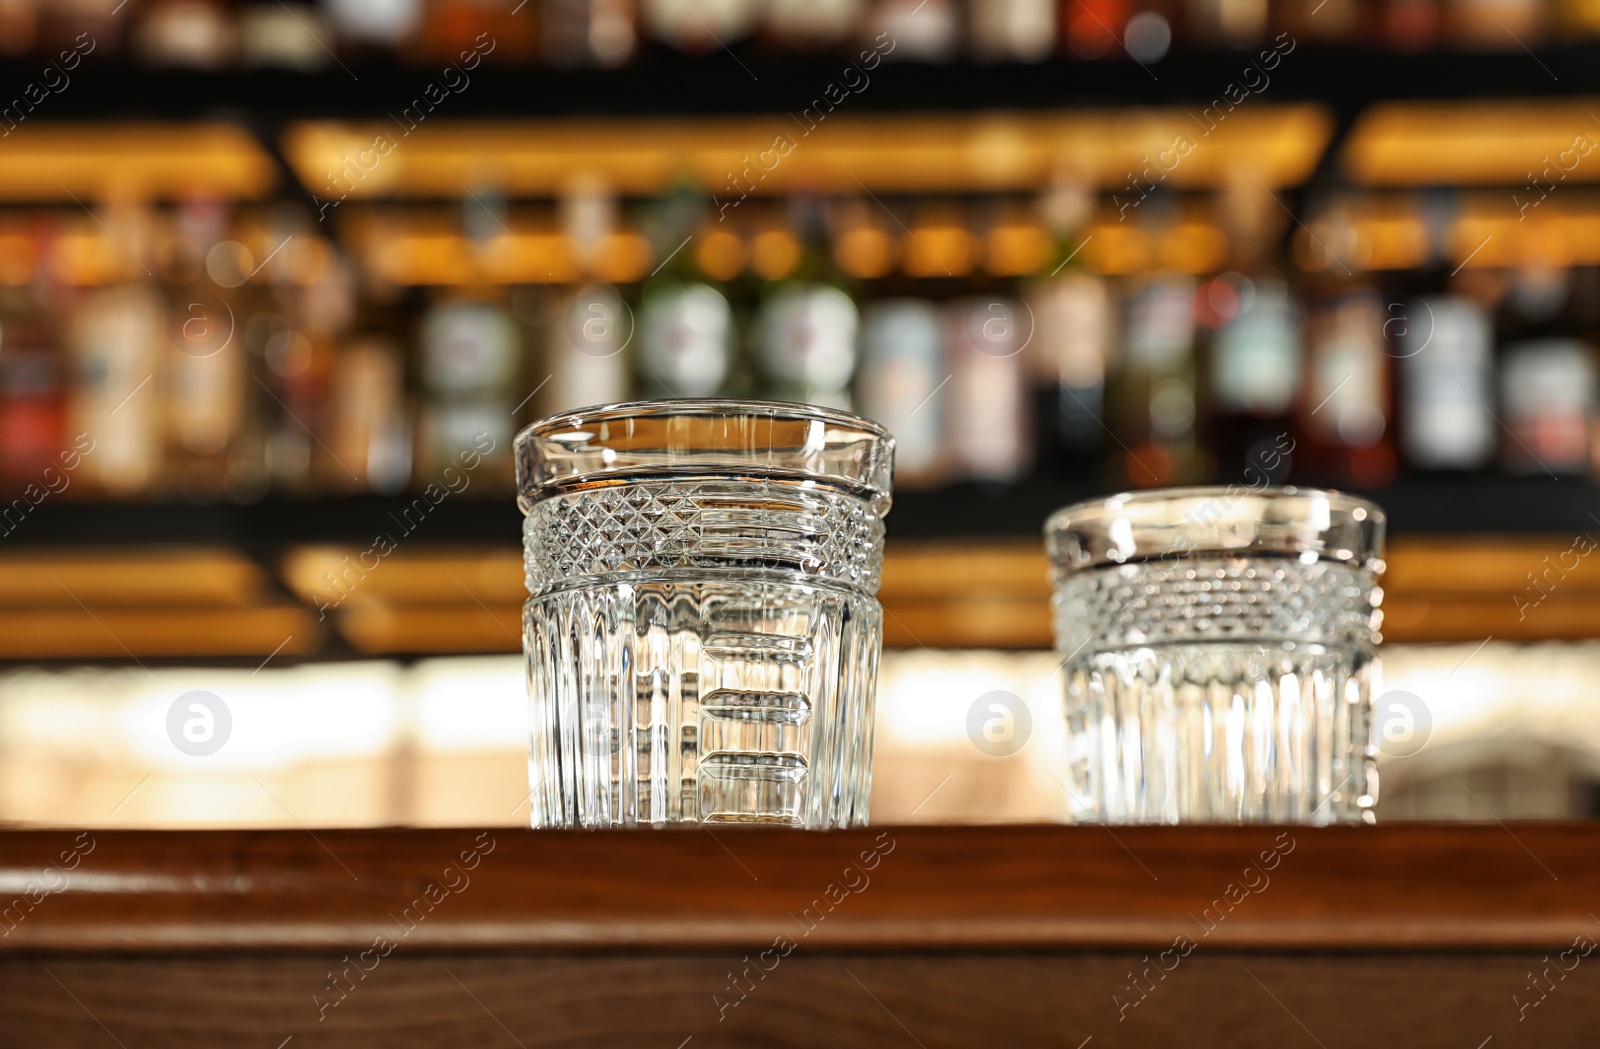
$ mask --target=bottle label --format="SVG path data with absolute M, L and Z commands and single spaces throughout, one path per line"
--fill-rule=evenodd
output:
M 560 311 L 563 322 L 551 326 L 550 360 L 551 378 L 540 397 L 546 415 L 582 406 L 623 401 L 628 395 L 628 367 L 625 351 L 634 339 L 633 317 L 612 286 L 598 283 L 581 287 L 566 300 Z
M 1541 339 L 1507 347 L 1502 390 L 1505 423 L 1515 439 L 1506 449 L 1512 466 L 1520 470 L 1581 471 L 1588 461 L 1589 422 L 1594 406 L 1595 369 L 1585 343 L 1568 339 Z
M 827 285 L 787 287 L 774 295 L 763 312 L 761 348 L 764 366 L 772 377 L 782 383 L 801 386 L 812 391 L 839 391 L 848 384 L 855 367 L 855 349 L 858 315 L 854 302 L 840 289 Z
M 1381 439 L 1386 429 L 1387 379 L 1377 299 L 1361 294 L 1343 299 L 1333 307 L 1324 338 L 1314 352 L 1308 395 L 1312 409 L 1308 423 L 1325 442 L 1348 447 L 1368 447 Z
M 1043 379 L 1057 380 L 1075 389 L 1097 388 L 1103 382 L 1113 336 L 1113 320 L 1110 299 L 1103 279 L 1086 274 L 1079 274 L 1046 282 L 1033 298 L 1032 314 L 1036 327 L 1027 352 L 1035 370 Z
M 1398 326 L 1400 368 L 1404 374 L 1405 403 L 1401 413 L 1403 447 L 1411 464 L 1426 469 L 1474 469 L 1488 464 L 1496 448 L 1496 424 L 1489 407 L 1493 401 L 1490 324 L 1483 310 L 1470 300 L 1444 297 L 1418 299 L 1400 308 L 1391 307 L 1390 330 Z
M 1016 304 L 1006 300 L 978 299 L 955 303 L 951 308 L 950 381 L 946 388 L 950 395 L 948 418 L 956 457 L 970 477 L 990 481 L 1009 482 L 1026 471 L 1031 455 L 1031 428 L 1026 377 L 1015 324 L 1006 325 L 1006 318 L 1014 319 Z
M 1162 278 L 1154 280 L 1133 298 L 1129 308 L 1127 341 L 1128 361 L 1131 366 L 1153 372 L 1176 370 L 1186 365 L 1191 357 L 1194 331 L 1193 281 L 1186 278 Z
M 864 320 L 862 373 L 859 383 L 862 413 L 886 427 L 896 437 L 896 470 L 913 475 L 930 473 L 938 462 L 943 392 L 938 389 L 945 376 L 942 367 L 942 335 L 937 311 L 925 302 L 909 301 L 880 304 L 869 310 Z
M 1288 413 L 1299 384 L 1301 351 L 1293 311 L 1284 288 L 1257 287 L 1250 308 L 1243 310 L 1218 333 L 1213 367 L 1214 403 L 1223 410 L 1269 417 Z
M 671 285 L 651 295 L 641 309 L 640 363 L 648 375 L 673 396 L 698 397 L 713 395 L 721 386 L 727 374 L 732 347 L 732 315 L 727 299 L 715 289 L 705 284 Z
M 441 306 L 434 309 L 424 323 L 422 338 L 425 377 L 429 386 L 440 392 L 490 392 L 500 388 L 510 381 L 516 365 L 516 339 L 511 320 L 505 311 L 490 303 L 467 303 Z

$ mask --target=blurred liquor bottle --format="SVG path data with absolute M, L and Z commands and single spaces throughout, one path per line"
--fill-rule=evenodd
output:
M 189 289 L 169 290 L 168 340 L 178 371 L 191 370 L 195 390 L 214 384 L 230 389 L 229 367 L 238 369 L 238 416 L 232 424 L 204 422 L 206 409 L 179 407 L 178 412 L 193 410 L 197 436 L 213 425 L 230 430 L 223 487 L 229 500 L 242 503 L 257 501 L 273 489 L 308 494 L 316 489 L 311 470 L 312 438 L 307 426 L 319 423 L 321 380 L 318 367 L 326 367 L 326 346 L 320 349 L 297 335 L 293 298 L 285 276 L 290 266 L 284 242 L 290 234 L 267 213 L 234 211 L 222 239 L 212 243 L 203 258 L 203 272 Z M 228 359 L 237 352 L 237 364 Z
M 322 391 L 327 363 L 320 347 L 282 313 L 271 316 L 272 329 L 265 344 L 259 386 L 266 399 L 259 405 L 263 414 L 264 464 L 268 487 L 275 492 L 293 495 L 312 495 L 316 487 L 313 472 L 313 439 L 316 428 L 321 426 Z
M 1190 276 L 1168 272 L 1158 272 L 1135 278 L 1126 302 L 1122 351 L 1113 378 L 1110 401 L 1111 429 L 1118 437 L 1120 446 L 1110 472 L 1115 482 L 1145 487 L 1194 482 L 1204 474 L 1204 456 L 1196 440 L 1195 281 Z
M 786 227 L 772 227 L 759 234 L 752 249 L 757 271 L 770 282 L 762 289 L 755 327 L 756 354 L 772 398 L 810 403 L 846 410 L 851 408 L 850 383 L 855 371 L 859 315 L 854 282 L 838 267 L 828 246 L 823 204 L 817 198 L 801 194 L 789 198 Z M 793 257 L 793 268 L 784 273 L 783 256 Z
M 861 362 L 855 386 L 857 411 L 887 428 L 896 438 L 895 482 L 901 488 L 931 488 L 943 481 L 948 465 L 942 451 L 948 374 L 943 361 L 943 326 L 939 308 L 918 294 L 917 284 L 896 269 L 897 243 L 888 226 L 891 220 L 880 204 L 863 199 L 848 199 L 835 208 L 833 251 L 840 268 L 862 285 Z
M 279 204 L 273 209 L 263 252 L 274 252 L 263 266 L 263 272 L 270 272 L 291 306 L 290 316 L 312 346 L 314 386 L 308 391 L 315 419 L 312 432 L 312 483 L 317 490 L 366 489 L 371 482 L 363 465 L 335 452 L 329 439 L 341 425 L 339 413 L 345 406 L 337 384 L 342 379 L 340 349 L 358 312 L 355 277 L 341 254 L 323 237 L 305 209 Z
M 545 61 L 558 68 L 589 66 L 615 69 L 630 62 L 638 47 L 637 13 L 634 0 L 546 0 L 543 13 L 544 30 L 543 49 Z
M 743 40 L 756 29 L 762 5 L 755 0 L 640 0 L 639 19 L 646 33 L 654 40 L 677 51 L 697 55 L 707 54 Z
M 1052 238 L 1052 248 L 1037 277 L 1028 283 L 1025 297 L 1035 329 L 1025 357 L 1033 378 L 1037 453 L 1042 472 L 1085 480 L 1094 474 L 1105 449 L 1105 384 L 1116 341 L 1116 305 L 1109 282 L 1086 267 L 1083 251 L 1095 204 L 1092 185 L 1076 174 L 1066 170 L 1057 173 L 1039 203 L 1040 219 Z
M 238 63 L 246 68 L 275 68 L 307 73 L 314 72 L 332 64 L 334 57 L 333 48 L 339 36 L 337 24 L 331 24 L 323 9 L 304 2 L 292 3 L 275 0 L 244 0 L 238 11 Z
M 0 56 L 15 57 L 27 54 L 35 45 L 38 39 L 40 15 L 39 0 L 0 0 Z
M 1395 472 L 1394 429 L 1391 410 L 1392 358 L 1388 342 L 1389 316 L 1385 300 L 1366 279 L 1353 276 L 1332 284 L 1311 308 L 1307 325 L 1308 353 L 1307 382 L 1300 406 L 1301 460 L 1312 478 L 1360 488 L 1378 488 L 1392 480 Z
M 1445 0 L 1386 0 L 1379 6 L 1373 34 L 1378 42 L 1396 50 L 1411 52 L 1423 51 L 1436 47 L 1444 30 L 1442 4 Z
M 1569 329 L 1572 338 L 1581 344 L 1583 352 L 1598 379 L 1589 389 L 1595 407 L 1589 427 L 1591 476 L 1595 475 L 1596 464 L 1600 464 L 1600 358 L 1596 358 L 1600 351 L 1600 266 L 1586 264 L 1571 266 L 1570 306 L 1567 312 Z
M 1062 0 L 1060 23 L 1063 36 L 1063 50 L 1075 58 L 1084 59 L 1121 58 L 1124 52 L 1122 40 L 1129 15 L 1129 0 Z
M 1055 53 L 1058 34 L 1058 0 L 990 0 L 970 4 L 968 11 L 968 35 L 972 57 L 981 62 L 1041 62 Z
M 1535 339 L 1508 344 L 1504 349 L 1501 376 L 1501 399 L 1509 440 L 1502 445 L 1502 466 L 1508 473 L 1519 474 L 1580 475 L 1590 464 L 1591 430 L 1594 424 L 1596 371 L 1591 352 L 1583 342 L 1569 339 Z
M 71 314 L 69 339 L 75 374 L 70 410 L 72 433 L 87 433 L 95 443 L 96 453 L 84 463 L 95 488 L 118 498 L 143 494 L 159 481 L 162 463 L 162 424 L 163 386 L 161 368 L 166 356 L 166 303 L 151 281 L 137 281 L 94 288 L 86 292 Z
M 1593 349 L 1586 337 L 1592 333 L 1592 313 L 1595 307 L 1576 278 L 1579 272 L 1568 266 L 1561 240 L 1552 228 L 1540 225 L 1524 232 L 1518 245 L 1522 259 L 1511 273 L 1509 287 L 1495 319 L 1501 345 L 1500 400 L 1507 435 L 1501 446 L 1501 467 L 1512 474 L 1581 475 L 1589 467 L 1596 408 L 1596 368 Z
M 1453 43 L 1470 48 L 1489 50 L 1514 50 L 1537 46 L 1543 43 L 1549 26 L 1549 7 L 1546 0 L 1447 0 L 1445 23 L 1447 35 Z
M 767 0 L 762 29 L 763 35 L 771 45 L 787 50 L 814 51 L 846 45 L 858 35 L 862 27 L 868 0 Z
M 309 453 L 302 428 L 291 428 L 281 397 L 288 361 L 282 336 L 289 328 L 274 288 L 253 286 L 255 302 L 238 320 L 248 368 L 242 424 L 229 459 L 229 498 L 245 504 L 260 499 L 287 478 L 298 484 L 308 465 Z M 244 256 L 231 265 L 247 272 L 257 266 L 252 252 L 244 247 Z M 251 238 L 237 227 L 233 234 L 241 241 Z
M 867 305 L 863 315 L 862 365 L 857 384 L 858 409 L 867 417 L 881 424 L 896 437 L 895 476 L 896 485 L 913 489 L 933 487 L 944 479 L 948 465 L 941 453 L 949 375 L 944 369 L 943 330 L 939 310 L 930 302 L 916 297 L 878 299 Z
M 868 18 L 863 43 L 877 51 L 885 61 L 902 62 L 947 63 L 957 54 L 962 36 L 961 10 L 955 0 L 877 0 Z
M 412 437 L 408 400 L 405 389 L 404 363 L 400 343 L 379 324 L 365 318 L 354 335 L 343 342 L 335 362 L 330 385 L 331 414 L 329 444 L 331 454 L 348 467 L 352 477 L 333 476 L 336 487 L 390 494 L 404 490 L 412 474 Z
M 253 503 L 267 494 L 271 478 L 267 459 L 269 410 L 275 407 L 263 382 L 267 375 L 265 360 L 265 338 L 272 314 L 270 294 L 261 288 L 251 285 L 235 291 L 237 296 L 233 340 L 242 358 L 240 412 L 236 431 L 228 446 L 224 491 L 227 498 L 234 503 Z M 245 258 L 248 252 L 237 239 L 230 241 L 241 253 L 235 265 L 243 273 L 254 266 L 253 259 Z M 236 227 L 229 234 L 236 239 L 238 232 Z
M 1257 485 L 1283 482 L 1290 475 L 1295 438 L 1294 413 L 1302 381 L 1301 316 L 1273 252 L 1281 232 L 1280 210 L 1265 187 L 1247 175 L 1229 178 L 1215 201 L 1214 220 L 1226 233 L 1228 271 L 1200 283 L 1195 303 L 1196 318 L 1204 333 L 1203 403 L 1206 407 L 1206 432 L 1219 480 Z
M 1516 262 L 1505 274 L 1507 282 L 1496 312 L 1495 325 L 1497 337 L 1502 344 L 1538 338 L 1581 338 L 1587 329 L 1590 317 L 1600 304 L 1586 302 L 1580 279 L 1584 270 L 1572 267 L 1564 239 L 1556 223 L 1536 219 L 1521 229 L 1512 249 Z
M 392 494 L 403 490 L 413 475 L 413 408 L 406 384 L 406 347 L 410 333 L 401 312 L 398 289 L 370 281 L 355 309 L 348 331 L 340 336 L 338 353 L 330 376 L 328 445 L 331 456 L 345 467 L 329 474 L 336 488 Z
M 166 286 L 167 302 L 164 348 L 167 454 L 170 481 L 185 497 L 217 498 L 227 490 L 230 455 L 244 420 L 248 366 L 241 327 L 248 315 L 241 287 L 247 283 L 251 259 L 243 245 L 227 239 L 228 209 L 218 200 L 193 197 L 182 202 L 176 214 L 165 226 L 157 252 L 158 272 Z
M 617 232 L 617 198 L 597 179 L 578 178 L 568 186 L 560 203 L 564 238 L 573 261 L 575 280 L 552 302 L 544 339 L 543 374 L 529 377 L 527 388 L 539 407 L 537 414 L 547 415 L 589 405 L 621 402 L 629 398 L 632 355 L 638 352 L 638 311 L 623 298 L 615 284 L 637 280 L 647 271 L 648 255 L 636 261 L 629 257 L 632 240 Z
M 1265 38 L 1268 24 L 1269 10 L 1267 0 L 1187 0 L 1186 23 L 1189 37 L 1202 46 L 1244 49 L 1254 47 Z
M 952 474 L 988 485 L 1010 484 L 1030 472 L 1035 454 L 1029 369 L 1026 354 L 1037 331 L 1029 306 L 1015 295 L 1016 277 L 1038 269 L 1046 250 L 1046 238 L 1023 209 L 1000 200 L 970 202 L 964 209 L 938 203 L 926 210 L 907 238 L 928 245 L 928 252 L 908 245 L 907 260 L 921 259 L 924 274 L 937 267 L 943 271 L 929 282 L 931 287 L 947 289 L 951 298 L 945 309 L 946 362 L 950 372 L 945 423 Z
M 1288 41 L 1320 43 L 1345 43 L 1370 39 L 1376 28 L 1374 23 L 1382 17 L 1380 5 L 1386 0 L 1284 0 L 1274 4 L 1271 14 L 1271 29 L 1286 35 L 1280 38 L 1286 51 Z
M 276 258 L 264 271 L 270 280 L 273 308 L 257 316 L 259 334 L 264 335 L 255 385 L 265 397 L 257 402 L 263 415 L 265 466 L 271 488 L 292 495 L 314 495 L 331 472 L 345 470 L 337 461 L 330 461 L 322 445 L 327 425 L 327 393 L 333 362 L 334 344 L 330 333 L 304 316 L 303 303 L 291 285 L 286 268 L 278 268 Z M 259 242 L 268 251 L 288 235 L 281 229 L 272 227 Z
M 1009 484 L 1029 473 L 1034 453 L 1028 378 L 1022 359 L 1027 332 L 1024 304 L 1005 294 L 958 298 L 946 308 L 946 358 L 951 372 L 946 427 L 951 444 L 952 465 L 957 475 L 984 484 Z
M 446 468 L 456 465 L 458 456 L 480 445 L 484 435 L 495 442 L 494 464 L 508 463 L 515 402 L 511 395 L 519 376 L 520 352 L 515 324 L 496 296 L 484 289 L 464 289 L 440 297 L 424 316 L 420 333 L 422 404 L 417 447 L 417 464 L 421 482 L 436 481 Z M 496 482 L 509 480 L 498 470 L 487 470 Z
M 36 13 L 37 29 L 34 46 L 39 56 L 58 61 L 61 67 L 70 77 L 90 53 L 97 62 L 120 52 L 135 16 L 135 5 L 114 0 L 14 0 L 10 3 L 19 10 L 33 9 Z
M 1209 441 L 1220 481 L 1258 485 L 1282 483 L 1289 475 L 1294 445 L 1294 411 L 1301 382 L 1302 353 L 1298 310 L 1282 277 L 1263 267 L 1254 279 L 1234 271 L 1201 283 L 1195 304 L 1202 324 L 1214 330 L 1209 349 Z
M 1029 300 L 1035 325 L 1035 339 L 1042 344 L 1034 356 L 1035 404 L 1041 465 L 1048 473 L 1075 478 L 1090 478 L 1107 445 L 1104 419 L 1106 374 L 1112 365 L 1117 336 L 1117 304 L 1112 286 L 1102 277 L 1086 270 L 1066 269 L 1048 281 L 1034 285 Z
M 1416 470 L 1478 471 L 1493 463 L 1496 447 L 1496 425 L 1491 411 L 1495 400 L 1491 324 L 1482 304 L 1461 295 L 1431 295 L 1409 300 L 1402 317 L 1398 351 L 1401 393 L 1401 444 L 1407 464 Z
M 420 335 L 422 395 L 416 456 L 420 482 L 436 481 L 445 469 L 457 464 L 459 457 L 492 442 L 493 450 L 474 474 L 475 482 L 500 487 L 510 484 L 511 449 L 518 395 L 524 370 L 520 333 L 508 306 L 506 288 L 477 281 L 438 295 L 423 320 Z M 463 228 L 481 259 L 510 227 L 503 197 L 491 184 L 476 187 L 462 204 Z
M 72 389 L 69 404 L 69 433 L 86 433 L 96 446 L 96 453 L 84 460 L 86 486 L 119 498 L 145 495 L 163 479 L 163 427 L 166 306 L 147 260 L 153 260 L 152 212 L 142 199 L 116 193 L 98 204 L 93 215 L 65 220 L 43 257 L 48 259 L 47 280 L 61 286 L 56 302 L 71 363 Z
M 539 57 L 540 7 L 534 3 L 523 4 L 516 0 L 429 0 L 423 16 L 422 27 L 407 50 L 413 61 L 426 65 L 445 65 L 461 61 L 464 55 L 476 54 L 485 64 L 513 66 L 531 63 Z
M 1498 428 L 1493 411 L 1496 400 L 1492 325 L 1488 310 L 1502 280 L 1494 273 L 1487 282 L 1476 278 L 1490 271 L 1469 269 L 1462 273 L 1451 256 L 1452 233 L 1460 212 L 1458 196 L 1452 191 L 1430 190 L 1418 195 L 1417 212 L 1427 236 L 1426 255 L 1404 281 L 1414 293 L 1386 295 L 1384 324 L 1396 355 L 1399 436 L 1403 460 L 1413 470 L 1475 471 L 1489 467 L 1495 458 Z
M 238 6 L 228 0 L 150 0 L 138 8 L 130 33 L 132 51 L 143 64 L 155 67 L 173 67 L 203 70 L 219 70 L 231 67 L 236 61 L 240 43 Z
M 698 192 L 684 185 L 663 199 L 657 253 L 665 260 L 641 288 L 638 313 L 638 362 L 642 388 L 654 397 L 705 398 L 722 392 L 729 378 L 737 334 L 725 283 L 742 271 L 742 245 L 731 231 L 708 224 L 704 201 Z
M 55 326 L 31 286 L 0 288 L 0 492 L 7 496 L 22 494 L 29 485 L 46 486 L 46 470 L 68 445 L 66 408 L 67 376 Z
M 326 0 L 325 7 L 336 34 L 341 50 L 348 54 L 358 54 L 369 51 L 394 55 L 409 41 L 422 25 L 425 0 Z
M 698 269 L 728 300 L 730 308 L 730 360 L 728 373 L 721 387 L 721 395 L 732 397 L 756 397 L 761 389 L 763 380 L 755 346 L 756 316 L 760 308 L 761 290 L 766 280 L 756 268 L 752 220 L 759 224 L 760 211 L 752 210 L 736 215 L 726 213 L 720 218 L 707 207 L 702 225 L 693 242 Z

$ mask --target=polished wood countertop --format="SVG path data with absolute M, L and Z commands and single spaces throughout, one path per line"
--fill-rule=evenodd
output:
M 344 949 L 387 937 L 413 948 L 554 952 L 721 950 L 770 944 L 778 935 L 836 951 L 1159 948 L 1183 935 L 1221 948 L 1355 951 L 1544 949 L 1600 930 L 1600 823 L 1485 824 L 1338 827 L 891 827 L 822 834 L 732 827 L 593 833 L 489 829 L 148 832 L 14 830 L 0 833 L 0 953 Z

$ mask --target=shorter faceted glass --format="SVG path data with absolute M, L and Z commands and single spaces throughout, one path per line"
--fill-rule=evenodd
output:
M 880 427 L 851 415 L 797 404 L 672 400 L 580 409 L 525 428 L 516 445 L 528 591 L 523 632 L 532 720 L 530 770 L 534 827 L 657 825 L 675 822 L 770 823 L 812 828 L 853 826 L 867 821 L 875 679 L 883 629 L 876 594 L 881 567 L 884 516 L 889 506 L 893 441 Z
M 1312 489 L 1215 487 L 1148 491 L 1072 505 L 1054 513 L 1044 528 L 1053 573 L 1055 635 L 1063 665 L 1068 741 L 1069 810 L 1078 818 L 1110 823 L 1371 822 L 1378 793 L 1371 699 L 1377 686 L 1384 514 L 1375 504 L 1342 493 Z

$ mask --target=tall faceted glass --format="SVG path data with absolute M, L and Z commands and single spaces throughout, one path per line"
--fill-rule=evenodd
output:
M 524 643 L 531 708 L 532 823 L 537 827 L 661 825 L 678 822 L 781 824 L 814 829 L 862 825 L 868 812 L 875 679 L 882 633 L 878 591 L 885 515 L 890 505 L 893 439 L 877 425 L 846 413 L 796 404 L 710 400 L 665 400 L 580 409 L 532 424 L 516 442 L 529 600 L 524 613 Z

